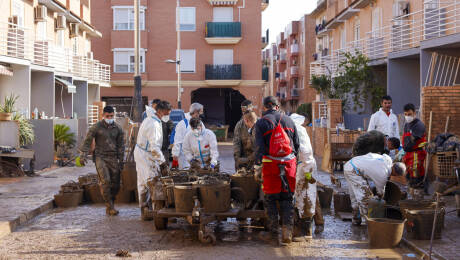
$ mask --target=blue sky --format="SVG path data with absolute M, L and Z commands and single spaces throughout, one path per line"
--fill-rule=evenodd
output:
M 266 29 L 269 28 L 270 30 L 270 42 L 272 43 L 276 41 L 276 36 L 280 33 L 278 32 L 284 31 L 285 26 L 292 20 L 298 20 L 303 16 L 301 15 L 307 14 L 314 10 L 316 6 L 317 0 L 270 0 L 269 6 L 262 14 L 262 34 L 264 35 Z

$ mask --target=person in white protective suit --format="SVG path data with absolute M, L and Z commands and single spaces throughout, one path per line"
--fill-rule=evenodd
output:
M 305 117 L 295 113 L 290 116 L 293 121 L 294 121 L 299 138 L 300 146 L 298 156 L 298 163 L 296 177 L 296 187 L 294 195 L 295 201 L 296 216 L 295 218 L 294 241 L 301 241 L 308 237 L 312 237 L 312 220 L 315 213 L 317 191 L 316 182 L 317 168 L 309 136 L 306 129 L 303 125 L 305 121 Z
M 348 185 L 353 212 L 353 217 L 352 221 L 353 225 L 360 225 L 363 221 L 362 217 L 367 216 L 368 210 L 368 201 L 375 196 L 372 191 L 372 186 L 375 188 L 378 197 L 383 197 L 385 185 L 389 180 L 391 176 L 402 176 L 405 172 L 405 165 L 401 163 L 397 163 L 393 164 L 391 158 L 385 154 L 367 153 L 369 154 L 354 157 L 344 165 L 344 175 Z
M 217 166 L 219 154 L 218 149 L 216 135 L 210 130 L 205 128 L 200 119 L 196 118 L 191 118 L 190 123 L 191 130 L 187 133 L 184 139 L 183 148 L 185 159 L 185 163 L 184 167 L 186 168 L 194 167 L 209 168 L 213 169 Z
M 164 156 L 161 150 L 163 140 L 162 131 L 162 125 L 161 118 L 169 115 L 172 106 L 166 101 L 161 101 L 156 108 L 156 112 L 152 109 L 147 110 L 147 116 L 140 126 L 137 138 L 137 143 L 134 152 L 134 158 L 136 163 L 138 192 L 139 198 L 139 203 L 141 210 L 141 220 L 152 220 L 153 216 L 152 211 L 152 201 L 156 198 L 151 198 L 151 194 L 156 194 L 156 191 L 150 191 L 147 184 L 150 181 L 156 182 L 159 178 L 162 170 L 167 169 Z
M 186 135 L 190 130 L 190 120 L 193 118 L 197 118 L 199 119 L 203 117 L 204 109 L 203 105 L 197 103 L 193 103 L 190 107 L 189 113 L 185 115 L 187 117 L 176 125 L 174 138 L 174 142 L 172 150 L 172 158 L 173 156 L 172 168 L 177 168 L 180 170 L 184 169 L 184 167 L 187 163 L 184 156 L 183 149 L 183 145 L 184 139 Z M 204 124 L 203 127 L 204 129 Z

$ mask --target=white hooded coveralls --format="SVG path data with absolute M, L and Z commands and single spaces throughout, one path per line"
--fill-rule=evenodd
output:
M 369 180 L 373 182 L 379 195 L 383 195 L 384 188 L 392 171 L 392 160 L 388 155 L 384 154 L 382 155 L 374 153 L 367 153 L 369 154 L 354 157 L 344 165 L 344 176 L 347 182 L 352 206 L 353 209 L 359 209 L 362 216 L 367 215 L 368 204 L 367 204 L 372 195 L 371 189 L 368 182 Z
M 147 192 L 147 181 L 150 179 L 160 175 L 160 166 L 165 160 L 164 156 L 161 150 L 163 139 L 162 134 L 162 125 L 161 121 L 152 111 L 148 111 L 146 119 L 142 123 L 139 129 L 136 146 L 134 152 L 134 157 L 136 164 L 139 201 L 140 206 L 142 206 L 141 195 Z
M 186 164 L 184 155 L 183 150 L 183 145 L 184 139 L 187 133 L 190 132 L 190 126 L 189 124 L 191 117 L 189 113 L 186 113 L 185 116 L 187 123 L 186 125 L 185 120 L 180 121 L 176 126 L 175 131 L 173 148 L 172 149 L 172 156 L 174 157 L 178 157 L 179 168 L 180 170 L 184 169 L 184 168 Z
M 296 188 L 294 196 L 295 200 L 295 207 L 297 208 L 300 218 L 310 218 L 315 215 L 315 211 L 317 191 L 317 187 L 316 183 L 310 184 L 306 179 L 305 173 L 309 172 L 316 181 L 317 177 L 317 170 L 316 161 L 315 161 L 311 144 L 310 139 L 306 130 L 302 125 L 304 123 L 305 117 L 295 113 L 290 116 L 293 121 L 294 121 L 299 138 L 300 144 L 298 156 L 299 162 L 296 175 Z
M 190 161 L 193 159 L 200 161 L 202 165 L 202 167 L 206 166 L 206 162 L 211 158 L 211 164 L 217 165 L 219 155 L 216 136 L 211 130 L 207 129 L 202 125 L 202 131 L 197 138 L 191 130 L 187 133 L 184 139 L 183 147 L 183 151 L 185 158 L 185 163 L 184 167 L 189 169 L 190 165 Z
M 368 131 L 377 130 L 390 137 L 395 137 L 399 139 L 400 139 L 398 119 L 396 115 L 390 110 L 390 116 L 388 116 L 380 107 L 380 110 L 373 114 L 371 117 L 369 124 Z

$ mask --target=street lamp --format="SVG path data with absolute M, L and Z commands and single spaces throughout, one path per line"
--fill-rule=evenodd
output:
M 135 18 L 134 23 L 135 27 L 134 34 L 134 47 L 135 51 L 134 52 L 135 56 L 134 71 L 134 93 L 133 97 L 134 101 L 133 118 L 135 122 L 141 122 L 142 114 L 142 93 L 140 69 L 140 24 L 139 20 L 140 4 L 140 0 L 134 0 L 134 6 Z
M 178 109 L 181 109 L 181 52 L 181 43 L 180 22 L 180 0 L 177 0 L 176 9 L 176 23 L 177 41 L 177 45 L 176 56 L 177 56 L 176 60 L 167 60 L 177 64 L 177 95 Z

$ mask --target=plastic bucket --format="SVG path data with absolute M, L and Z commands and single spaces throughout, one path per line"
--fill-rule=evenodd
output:
M 216 183 L 214 184 L 204 184 L 198 185 L 201 204 L 204 209 L 204 212 L 208 213 L 221 212 L 227 212 L 230 208 L 231 189 L 229 183 Z
M 407 222 L 406 229 L 408 238 L 420 240 L 430 240 L 432 231 L 435 210 L 406 210 Z M 442 235 L 442 230 L 444 223 L 445 208 L 439 208 L 438 210 L 437 221 L 435 230 L 434 239 L 441 239 Z
M 350 195 L 342 192 L 333 195 L 334 199 L 334 210 L 336 213 L 341 212 L 352 212 L 351 202 Z
M 190 185 L 176 185 L 178 186 L 174 186 L 174 201 L 176 212 L 190 212 L 193 210 L 194 206 L 194 198 L 197 194 L 197 188 Z
M 318 188 L 318 195 L 321 207 L 322 208 L 330 208 L 331 206 L 332 199 L 333 195 L 333 189 L 328 187 L 320 187 L 322 188 Z
M 401 241 L 404 229 L 404 225 L 406 220 L 399 220 L 383 218 L 367 218 L 368 231 L 369 243 L 371 248 L 393 248 L 399 245 L 400 241 Z
M 247 201 L 257 200 L 259 195 L 259 184 L 255 181 L 254 176 L 250 175 L 244 176 L 238 175 L 234 175 L 232 176 L 231 177 L 231 186 L 240 188 L 244 193 L 244 200 Z

